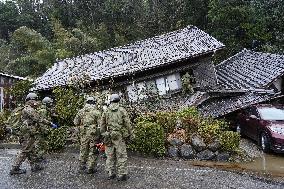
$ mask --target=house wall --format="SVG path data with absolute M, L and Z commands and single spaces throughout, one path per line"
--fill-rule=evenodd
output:
M 217 80 L 215 68 L 210 58 L 208 58 L 200 61 L 197 66 L 194 67 L 194 76 L 196 79 L 196 87 L 199 87 L 201 90 L 207 87 L 214 86 L 217 84 Z
M 18 81 L 19 80 L 14 78 L 1 75 L 0 76 L 0 110 L 1 112 L 4 108 L 9 108 L 11 100 L 10 95 L 7 94 L 7 89 L 11 87 L 13 84 L 14 83 Z
M 146 111 L 167 110 L 177 110 L 187 106 L 186 102 L 191 96 L 191 94 L 184 94 L 182 87 L 182 77 L 185 73 L 189 73 L 193 76 L 193 80 L 192 85 L 195 89 L 201 91 L 206 88 L 217 84 L 215 72 L 215 68 L 211 62 L 211 59 L 207 57 L 208 58 L 200 58 L 188 61 L 180 62 L 177 64 L 155 70 L 156 69 L 149 70 L 148 72 L 139 74 L 131 75 L 125 78 L 120 81 L 113 81 L 116 85 L 111 87 L 107 85 L 103 85 L 105 89 L 109 89 L 113 92 L 120 93 L 123 97 L 124 102 L 135 106 L 137 110 L 142 112 Z

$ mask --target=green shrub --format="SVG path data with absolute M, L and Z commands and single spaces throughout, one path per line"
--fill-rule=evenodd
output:
M 211 118 L 202 118 L 201 117 L 202 121 L 200 121 L 200 125 L 198 127 L 198 133 L 203 139 L 206 144 L 208 144 L 219 138 L 220 134 L 224 131 L 226 131 L 229 127 L 228 123 L 222 120 L 218 120 Z
M 239 148 L 240 141 L 240 137 L 239 133 L 231 131 L 223 131 L 220 135 L 220 142 L 222 150 L 226 151 L 233 152 L 237 151 Z
M 29 92 L 29 90 L 32 86 L 32 82 L 27 80 L 21 80 L 23 81 L 19 81 L 12 86 L 9 90 L 9 92 L 14 98 L 16 104 L 22 104 L 24 101 L 24 99 Z
M 69 126 L 73 125 L 73 120 L 78 111 L 83 105 L 84 100 L 83 96 L 80 96 L 74 89 L 70 88 L 57 88 L 53 90 L 53 92 L 55 96 L 56 105 L 55 106 L 56 112 L 59 116 L 59 124 L 62 125 L 69 125 Z
M 5 131 L 6 125 L 6 121 L 10 113 L 11 112 L 5 111 L 3 112 L 1 112 L 0 115 L 0 140 L 3 140 L 5 137 Z
M 204 142 L 207 144 L 211 143 L 212 142 L 217 138 L 218 138 L 219 135 L 221 131 L 220 129 L 220 125 L 219 125 L 215 123 L 208 122 L 204 121 L 206 122 L 202 124 L 198 127 L 198 134 L 202 137 Z
M 161 125 L 164 129 L 164 132 L 167 134 L 172 133 L 176 127 L 177 121 L 177 114 L 174 112 L 158 112 L 156 115 L 156 117 L 157 121 L 156 119 L 157 124 Z
M 137 117 L 134 121 L 135 125 L 136 124 L 140 122 L 156 122 L 157 118 L 156 119 L 156 114 L 152 113 L 147 113 L 143 114 Z
M 64 126 L 57 129 L 50 129 L 50 132 L 48 133 L 47 140 L 47 151 L 57 151 L 61 150 L 65 146 L 67 138 L 67 133 L 68 127 Z
M 62 149 L 65 145 L 68 137 L 68 130 L 72 125 L 73 127 L 73 122 L 74 118 L 78 111 L 83 105 L 84 100 L 83 96 L 80 95 L 78 91 L 72 88 L 68 88 L 58 87 L 53 90 L 53 93 L 55 97 L 55 108 L 56 112 L 58 115 L 58 122 L 61 127 L 58 129 L 51 129 L 47 137 L 48 149 L 46 150 L 51 151 L 58 151 Z
M 165 140 L 164 131 L 162 127 L 159 124 L 147 121 L 142 121 L 144 122 L 138 122 L 136 127 L 135 128 L 134 132 L 135 134 L 135 138 L 133 142 L 129 146 L 131 150 L 147 155 L 162 156 L 165 154 Z
M 229 130 L 230 126 L 229 127 L 229 123 L 224 120 L 219 120 L 211 118 L 208 120 L 210 120 L 214 123 L 218 124 L 220 128 L 221 131 L 225 131 Z
M 185 129 L 189 136 L 190 135 L 193 133 L 196 133 L 200 124 L 201 124 L 201 118 L 197 109 L 193 107 L 189 107 L 182 110 L 177 113 L 178 118 L 181 120 L 182 127 Z

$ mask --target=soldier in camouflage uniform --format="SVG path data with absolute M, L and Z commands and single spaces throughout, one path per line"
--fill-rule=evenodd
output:
M 31 171 L 33 172 L 43 169 L 37 161 L 37 157 L 35 154 L 35 137 L 38 131 L 38 124 L 42 123 L 43 124 L 47 125 L 51 124 L 51 126 L 55 127 L 55 125 L 47 120 L 42 118 L 37 112 L 36 110 L 35 110 L 38 105 L 37 99 L 37 95 L 34 93 L 29 93 L 26 98 L 26 103 L 24 108 L 21 113 L 21 119 L 24 129 L 26 132 L 22 134 L 23 138 L 21 151 L 20 152 L 17 156 L 12 166 L 12 168 L 10 172 L 11 175 L 16 174 L 22 174 L 26 172 L 26 170 L 20 169 L 21 164 L 26 160 L 24 159 L 28 159 L 31 166 Z
M 46 140 L 46 136 L 47 136 L 49 131 L 48 127 L 41 126 L 40 129 L 39 133 L 36 137 L 35 148 L 36 148 L 35 150 L 38 157 L 38 160 L 45 160 L 44 155 L 46 152 L 47 147 L 48 145 Z M 51 122 L 52 121 L 52 117 L 56 117 L 55 112 L 52 105 L 53 105 L 53 100 L 49 97 L 45 97 L 42 101 L 42 105 L 39 107 L 38 112 L 43 118 Z
M 101 133 L 104 138 L 104 142 L 106 146 L 105 152 L 107 157 L 106 164 L 106 169 L 108 173 L 108 179 L 114 179 L 117 173 L 118 179 L 119 181 L 123 181 L 127 180 L 127 158 L 126 141 L 130 139 L 133 135 L 132 133 L 132 129 L 129 117 L 127 111 L 119 105 L 120 98 L 118 94 L 112 94 L 110 99 L 111 103 L 108 109 L 103 113 L 101 121 Z
M 101 116 L 100 111 L 96 108 L 95 103 L 96 105 L 96 100 L 92 97 L 88 97 L 85 106 L 80 110 L 78 112 L 74 120 L 74 124 L 79 127 L 80 143 L 80 152 L 79 159 L 80 163 L 79 170 L 80 173 L 85 173 L 85 172 L 89 174 L 97 172 L 96 171 L 96 163 L 99 152 L 97 148 L 96 147 L 96 143 L 98 142 L 99 138 L 99 121 Z

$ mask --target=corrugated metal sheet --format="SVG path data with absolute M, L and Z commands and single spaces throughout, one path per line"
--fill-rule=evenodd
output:
M 32 90 L 48 89 L 54 87 L 68 84 L 68 80 L 73 76 L 79 76 L 86 73 L 93 80 L 106 79 L 112 77 L 116 77 L 137 72 L 138 71 L 144 71 L 182 60 L 208 53 L 213 52 L 224 47 L 222 43 L 196 27 L 192 26 L 189 26 L 183 29 L 144 40 L 140 41 L 121 47 L 119 47 L 108 50 L 64 60 L 55 63 L 53 67 L 48 70 L 45 74 L 34 82 L 35 86 Z

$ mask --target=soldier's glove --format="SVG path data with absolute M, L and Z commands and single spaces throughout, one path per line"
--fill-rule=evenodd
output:
M 51 123 L 51 128 L 56 129 L 59 127 L 57 124 L 53 123 Z

